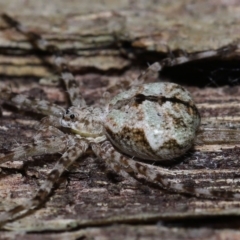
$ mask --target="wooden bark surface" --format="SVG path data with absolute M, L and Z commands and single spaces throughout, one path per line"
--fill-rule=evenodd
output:
M 239 36 L 240 10 L 240 2 L 234 0 L 227 3 L 219 1 L 143 1 L 68 1 L 6 1 L 0 0 L 0 10 L 6 12 L 62 49 L 65 53 L 70 65 L 82 87 L 83 94 L 89 104 L 98 104 L 103 93 L 108 90 L 112 96 L 126 87 L 127 83 L 137 77 L 141 71 L 145 70 L 148 62 L 158 61 L 167 56 L 167 46 L 177 55 L 180 49 L 190 53 L 210 49 L 216 49 L 235 42 Z M 81 164 L 76 162 L 63 177 L 53 193 L 42 207 L 24 218 L 6 225 L 7 229 L 15 232 L 0 232 L 0 239 L 124 239 L 160 239 L 239 239 L 240 201 L 204 199 L 165 191 L 153 184 L 133 179 L 124 179 L 109 171 L 105 164 L 88 153 Z M 239 82 L 239 49 L 223 59 L 218 58 L 199 61 L 181 66 L 167 69 L 161 74 L 162 78 L 184 84 L 191 92 L 199 108 L 205 125 L 229 131 L 229 135 L 208 142 L 211 132 L 200 135 L 205 144 L 198 143 L 193 150 L 181 159 L 179 163 L 169 166 L 170 169 L 220 169 L 223 173 L 228 170 L 236 171 L 236 177 L 239 173 L 240 120 L 239 95 L 240 91 Z M 52 56 L 35 51 L 23 36 L 11 29 L 0 19 L 0 87 L 10 86 L 14 92 L 25 92 L 28 96 L 46 99 L 66 107 L 67 101 L 63 86 L 56 80 L 54 84 L 38 79 L 54 76 L 54 70 L 38 57 L 42 57 L 50 62 Z M 6 164 L 1 168 L 0 183 L 0 210 L 9 209 L 30 198 L 44 180 L 48 172 L 60 156 L 48 156 L 29 158 L 27 162 L 20 161 Z M 0 125 L 0 153 L 5 153 L 19 144 L 26 144 L 36 132 L 35 126 L 42 117 L 4 105 Z M 232 187 L 240 191 L 239 185 Z

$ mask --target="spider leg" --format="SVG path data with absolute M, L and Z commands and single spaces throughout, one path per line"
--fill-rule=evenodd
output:
M 26 146 L 21 146 L 14 149 L 4 156 L 0 157 L 0 164 L 2 164 L 9 161 L 13 161 L 22 160 L 22 158 L 27 158 L 27 157 L 39 155 L 49 153 L 47 154 L 59 153 L 57 152 L 62 152 L 67 148 L 74 145 L 75 144 L 75 140 L 71 137 L 65 134 L 64 136 L 56 137 L 57 136 L 41 139 L 40 140 L 38 136 L 33 143 L 29 144 Z
M 148 79 L 155 75 L 160 71 L 161 71 L 161 63 L 156 62 L 152 64 L 147 68 L 147 69 L 138 76 L 137 80 L 133 82 L 133 85 L 143 84 Z
M 42 118 L 38 126 L 37 125 L 38 130 L 47 129 L 45 128 L 53 127 L 51 128 L 55 131 L 58 131 L 57 135 L 60 136 L 61 136 L 63 132 L 58 129 L 59 128 L 61 127 L 61 118 L 54 116 L 49 116 Z
M 73 75 L 65 63 L 61 63 L 61 76 L 65 84 L 69 97 L 72 106 L 81 107 L 86 106 L 86 103 L 80 91 L 79 83 L 76 81 Z M 59 62 L 63 61 L 59 59 Z M 61 56 L 57 57 L 60 58 L 60 57 Z M 57 63 L 56 64 L 57 66 Z
M 105 141 L 100 145 L 92 144 L 92 148 L 96 155 L 102 159 L 116 171 L 121 174 L 120 170 L 124 170 L 130 174 L 139 175 L 149 181 L 158 184 L 163 188 L 174 192 L 187 193 L 192 195 L 205 197 L 208 198 L 239 199 L 240 197 L 240 190 L 238 187 L 240 180 L 237 176 L 236 170 L 223 171 L 219 170 L 170 170 L 158 166 L 156 167 L 152 165 L 135 161 L 124 156 L 115 150 L 109 141 Z
M 47 179 L 46 180 L 41 186 L 34 197 L 30 200 L 18 206 L 17 206 L 10 210 L 6 212 L 1 213 L 0 216 L 0 225 L 1 225 L 9 221 L 17 218 L 23 215 L 38 207 L 44 202 L 51 191 L 54 185 L 59 179 L 60 177 L 66 169 L 76 161 L 86 150 L 88 146 L 89 145 L 87 141 L 80 140 L 73 146 L 69 147 L 65 153 L 62 156 L 48 175 Z
M 41 121 L 39 125 L 37 126 L 37 130 L 38 130 L 37 134 L 33 137 L 35 141 L 38 140 L 40 140 L 47 137 L 61 137 L 65 136 L 65 133 L 61 131 L 61 130 L 57 128 L 62 126 L 61 125 L 59 119 L 54 116 L 47 116 L 49 117 L 44 117 Z
M 174 66 L 197 60 L 208 58 L 221 56 L 225 56 L 230 54 L 237 50 L 239 48 L 238 43 L 234 43 L 236 44 L 231 44 L 220 48 L 215 50 L 209 50 L 196 53 L 188 54 L 185 51 L 185 54 L 175 58 L 169 57 L 171 58 L 166 58 L 159 62 L 156 62 L 152 64 L 141 74 L 139 76 L 137 80 L 137 84 L 146 82 L 146 80 L 153 76 L 158 72 L 162 70 L 163 68 L 168 67 Z M 132 84 L 136 84 L 135 82 Z
M 45 39 L 40 35 L 31 31 L 30 31 L 24 26 L 20 23 L 8 15 L 6 14 L 2 14 L 2 17 L 5 21 L 8 24 L 13 27 L 19 32 L 26 36 L 32 44 L 35 47 L 43 51 L 51 52 L 55 57 L 54 64 L 58 69 L 64 82 L 72 105 L 75 106 L 81 107 L 86 105 L 86 103 L 84 99 L 81 94 L 78 82 L 75 79 L 73 75 L 70 71 L 68 67 L 66 59 L 64 58 L 61 50 L 56 46 L 51 44 Z
M 22 94 L 18 94 L 10 92 L 10 90 L 4 89 L 0 89 L 0 99 L 7 103 L 16 107 L 19 109 L 21 109 L 45 115 L 52 115 L 58 117 L 62 116 L 62 114 L 66 111 L 61 107 L 59 106 L 49 102 L 45 100 L 35 99 L 30 99 L 26 97 L 26 96 Z

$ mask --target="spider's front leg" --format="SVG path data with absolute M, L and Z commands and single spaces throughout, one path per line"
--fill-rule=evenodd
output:
M 81 107 L 86 105 L 86 103 L 80 91 L 80 88 L 78 83 L 75 79 L 73 75 L 70 71 L 66 60 L 63 56 L 63 54 L 61 50 L 56 46 L 51 44 L 45 39 L 40 35 L 34 32 L 29 31 L 26 26 L 24 26 L 20 23 L 8 15 L 3 13 L 2 17 L 6 22 L 6 23 L 12 27 L 13 27 L 19 32 L 26 36 L 29 40 L 32 43 L 33 47 L 40 49 L 40 50 L 52 53 L 54 56 L 54 65 L 57 67 L 64 82 L 69 96 L 70 101 L 73 106 Z
M 13 149 L 8 153 L 0 158 L 0 164 L 11 161 L 16 161 L 25 159 L 31 156 L 33 156 L 45 154 L 51 154 L 64 152 L 68 147 L 73 145 L 75 144 L 75 140 L 71 137 L 69 135 L 65 134 L 61 136 L 54 136 L 42 138 L 44 134 L 45 130 L 47 131 L 48 129 L 44 129 L 42 133 L 41 131 L 35 136 L 34 140 L 35 139 L 33 143 L 31 143 L 26 146 L 20 146 L 14 149 Z
M 224 171 L 224 173 L 220 170 L 172 170 L 143 163 L 128 158 L 115 150 L 110 141 L 106 141 L 100 145 L 96 144 L 92 144 L 92 148 L 97 156 L 105 161 L 107 165 L 111 167 L 115 171 L 120 174 L 122 169 L 130 174 L 134 174 L 138 177 L 144 177 L 147 181 L 152 182 L 169 191 L 183 193 L 187 193 L 192 195 L 210 198 L 236 199 L 240 199 L 240 195 L 238 186 L 240 181 L 240 178 L 235 177 L 240 175 L 234 170 Z
M 38 207 L 44 202 L 51 191 L 54 185 L 59 179 L 63 172 L 71 165 L 85 152 L 89 145 L 87 141 L 82 140 L 78 139 L 75 143 L 74 145 L 70 146 L 62 156 L 54 167 L 52 171 L 48 174 L 47 180 L 41 185 L 34 198 L 22 204 L 17 206 L 10 210 L 2 213 L 0 213 L 0 225 L 2 225 L 9 221 L 13 220 L 25 214 Z
M 61 117 L 65 111 L 63 108 L 55 104 L 49 102 L 45 100 L 35 99 L 31 99 L 24 95 L 11 92 L 9 89 L 0 89 L 0 99 L 4 102 L 10 105 L 12 105 L 20 109 L 29 111 L 44 115 L 51 115 L 57 117 Z
M 0 157 L 0 164 L 10 161 L 14 161 L 31 156 L 39 155 L 47 153 L 52 154 L 52 153 L 63 152 L 72 142 L 73 138 L 70 139 L 69 135 L 63 133 L 63 132 L 57 128 L 61 126 L 59 117 L 63 116 L 65 111 L 63 108 L 44 100 L 32 99 L 34 100 L 29 99 L 25 96 L 21 94 L 17 94 L 4 91 L 0 93 L 1 98 L 6 102 L 18 107 L 21 109 L 30 111 L 42 114 L 49 115 L 41 120 L 40 124 L 37 126 L 38 130 L 37 134 L 34 137 L 34 141 L 26 146 L 21 146 L 14 149 L 4 156 Z
M 51 154 L 59 152 L 62 152 L 74 143 L 73 138 L 63 132 L 57 128 L 61 126 L 60 122 L 59 117 L 63 115 L 64 110 L 60 107 L 46 101 L 41 105 L 42 101 L 37 99 L 31 100 L 20 94 L 9 93 L 8 92 L 9 96 L 14 96 L 13 99 L 10 99 L 11 103 L 18 106 L 20 108 L 25 110 L 28 105 L 30 109 L 27 109 L 37 113 L 46 114 L 50 114 L 50 116 L 43 118 L 38 126 L 38 132 L 34 137 L 34 141 L 26 146 L 21 146 L 11 150 L 11 151 L 4 156 L 0 157 L 0 164 L 10 161 L 15 161 L 32 156 L 44 154 Z

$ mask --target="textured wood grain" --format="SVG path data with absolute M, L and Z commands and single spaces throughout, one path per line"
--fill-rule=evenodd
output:
M 176 55 L 179 49 L 191 52 L 218 48 L 236 41 L 239 36 L 239 13 L 238 0 L 227 3 L 219 1 L 172 1 L 163 2 L 149 1 L 102 1 L 89 4 L 89 1 L 49 1 L 15 1 L 0 1 L 0 8 L 7 12 L 63 49 L 78 80 L 81 84 L 84 96 L 89 104 L 99 104 L 99 99 L 107 89 L 112 96 L 126 87 L 128 81 L 137 77 L 140 72 L 146 68 L 147 63 L 161 59 L 167 55 L 167 44 Z M 51 239 L 65 239 L 94 238 L 111 239 L 137 237 L 145 239 L 162 237 L 168 239 L 191 238 L 198 239 L 239 238 L 239 231 L 225 228 L 239 228 L 240 201 L 202 199 L 164 191 L 155 185 L 132 179 L 123 179 L 108 170 L 102 162 L 89 153 L 81 165 L 77 163 L 62 177 L 59 185 L 43 207 L 18 222 L 8 224 L 5 228 L 15 230 L 15 233 L 1 232 L 0 238 L 36 239 L 44 237 Z M 198 169 L 218 169 L 224 173 L 229 169 L 238 178 L 239 164 L 239 130 L 240 126 L 239 95 L 239 49 L 226 59 L 211 59 L 168 69 L 162 73 L 162 77 L 186 84 L 196 101 L 203 119 L 202 127 L 225 130 L 226 134 L 222 137 L 214 130 L 199 134 L 195 148 L 182 158 L 180 162 L 167 167 L 171 169 L 193 170 Z M 11 89 L 16 92 L 24 92 L 28 95 L 50 100 L 65 107 L 67 102 L 63 86 L 57 82 L 55 85 L 41 85 L 38 78 L 53 76 L 55 71 L 39 59 L 39 55 L 49 61 L 51 57 L 35 51 L 23 36 L 8 28 L 4 22 L 0 19 L 0 87 L 11 85 Z M 8 209 L 31 197 L 59 156 L 30 157 L 26 163 L 21 161 L 11 164 L 7 163 L 1 168 L 0 183 L 0 210 Z M 26 144 L 36 132 L 34 128 L 41 116 L 35 116 L 30 113 L 26 114 L 4 105 L 3 114 L 0 120 L 0 153 L 4 153 L 18 144 Z M 17 230 L 40 232 L 27 235 Z M 233 186 L 234 190 L 239 191 L 239 186 Z

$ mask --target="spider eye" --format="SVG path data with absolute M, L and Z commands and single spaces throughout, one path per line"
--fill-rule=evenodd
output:
M 69 112 L 68 108 L 66 111 L 66 114 L 70 113 Z
M 73 115 L 72 113 L 70 116 L 71 119 L 74 119 L 75 117 L 74 113 Z

